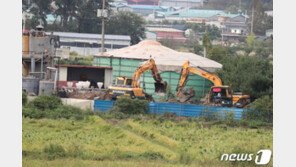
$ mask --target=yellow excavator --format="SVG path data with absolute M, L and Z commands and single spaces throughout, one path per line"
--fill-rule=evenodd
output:
M 211 82 L 215 85 L 211 87 L 207 96 L 207 103 L 210 104 L 220 106 L 226 106 L 230 107 L 234 105 L 236 107 L 243 107 L 248 104 L 250 103 L 250 97 L 251 96 L 240 93 L 233 93 L 231 86 L 225 85 L 223 85 L 221 79 L 216 75 L 200 67 L 190 67 L 190 65 L 189 61 L 188 61 L 184 63 L 182 68 L 181 75 L 176 91 L 177 91 L 177 97 L 181 97 L 182 95 L 182 90 L 186 85 L 187 79 L 189 75 L 189 73 L 192 73 L 198 75 L 211 81 Z
M 158 93 L 163 93 L 166 91 L 167 83 L 163 81 L 159 73 L 154 59 L 151 58 L 151 59 L 145 62 L 136 69 L 133 75 L 133 78 L 128 78 L 124 76 L 122 77 L 117 77 L 114 85 L 108 87 L 108 93 L 110 98 L 114 100 L 122 96 L 126 96 L 132 98 L 146 99 L 149 95 L 145 93 L 144 93 L 142 88 L 140 88 L 140 78 L 143 73 L 150 70 L 155 81 L 155 92 Z

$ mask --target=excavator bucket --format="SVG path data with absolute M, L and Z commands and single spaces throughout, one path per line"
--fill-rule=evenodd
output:
M 155 87 L 155 93 L 165 93 L 166 92 L 167 82 L 165 81 L 163 82 L 156 82 L 154 83 Z

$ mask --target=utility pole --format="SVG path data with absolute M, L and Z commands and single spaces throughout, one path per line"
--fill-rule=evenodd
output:
M 205 43 L 204 46 L 204 57 L 206 57 L 207 53 L 207 48 L 206 50 L 207 43 Z M 205 35 L 203 37 L 204 39 L 206 34 L 207 36 L 207 26 L 205 24 Z M 208 41 L 205 41 L 203 38 L 203 42 L 206 42 Z
M 241 0 L 239 0 L 239 12 L 241 15 Z
M 103 0 L 102 9 L 102 32 L 101 36 L 102 34 L 101 43 L 101 54 L 103 55 L 105 49 L 104 45 L 105 41 L 105 15 L 104 17 L 105 11 L 104 13 L 105 7 L 105 0 Z
M 202 57 L 206 57 L 206 53 L 207 55 L 206 51 L 207 53 L 206 48 L 204 45 L 204 56 Z

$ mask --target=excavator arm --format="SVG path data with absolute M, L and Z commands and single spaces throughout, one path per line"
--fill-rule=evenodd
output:
M 202 68 L 194 67 L 190 67 L 189 61 L 188 61 L 183 64 L 181 75 L 177 89 L 177 95 L 179 95 L 184 87 L 186 86 L 186 82 L 190 72 L 194 74 L 198 75 L 211 81 L 216 86 L 222 86 L 222 82 L 220 78 L 214 74 L 211 73 L 201 69 Z
M 137 69 L 134 73 L 133 77 L 132 86 L 135 88 L 139 88 L 140 86 L 140 80 L 141 74 L 142 74 L 147 71 L 151 70 L 152 75 L 155 81 L 155 92 L 165 92 L 167 84 L 165 81 L 163 81 L 159 73 L 156 65 L 154 59 L 151 58 L 151 59 L 142 64 L 141 66 L 137 68 Z

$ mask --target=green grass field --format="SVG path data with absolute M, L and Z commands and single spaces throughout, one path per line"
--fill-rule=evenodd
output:
M 254 162 L 237 162 L 233 163 L 225 162 L 220 162 L 220 156 L 224 153 L 255 153 L 261 149 L 268 149 L 273 150 L 272 145 L 272 128 L 264 128 L 254 129 L 242 127 L 231 127 L 221 124 L 217 125 L 205 126 L 202 122 L 194 121 L 179 121 L 167 119 L 155 119 L 146 117 L 120 120 L 114 119 L 105 120 L 98 116 L 91 116 L 86 119 L 81 121 L 65 119 L 35 119 L 23 118 L 23 129 L 22 134 L 23 152 L 23 166 L 111 166 L 206 166 L 254 166 Z M 272 160 L 268 165 L 272 167 Z

